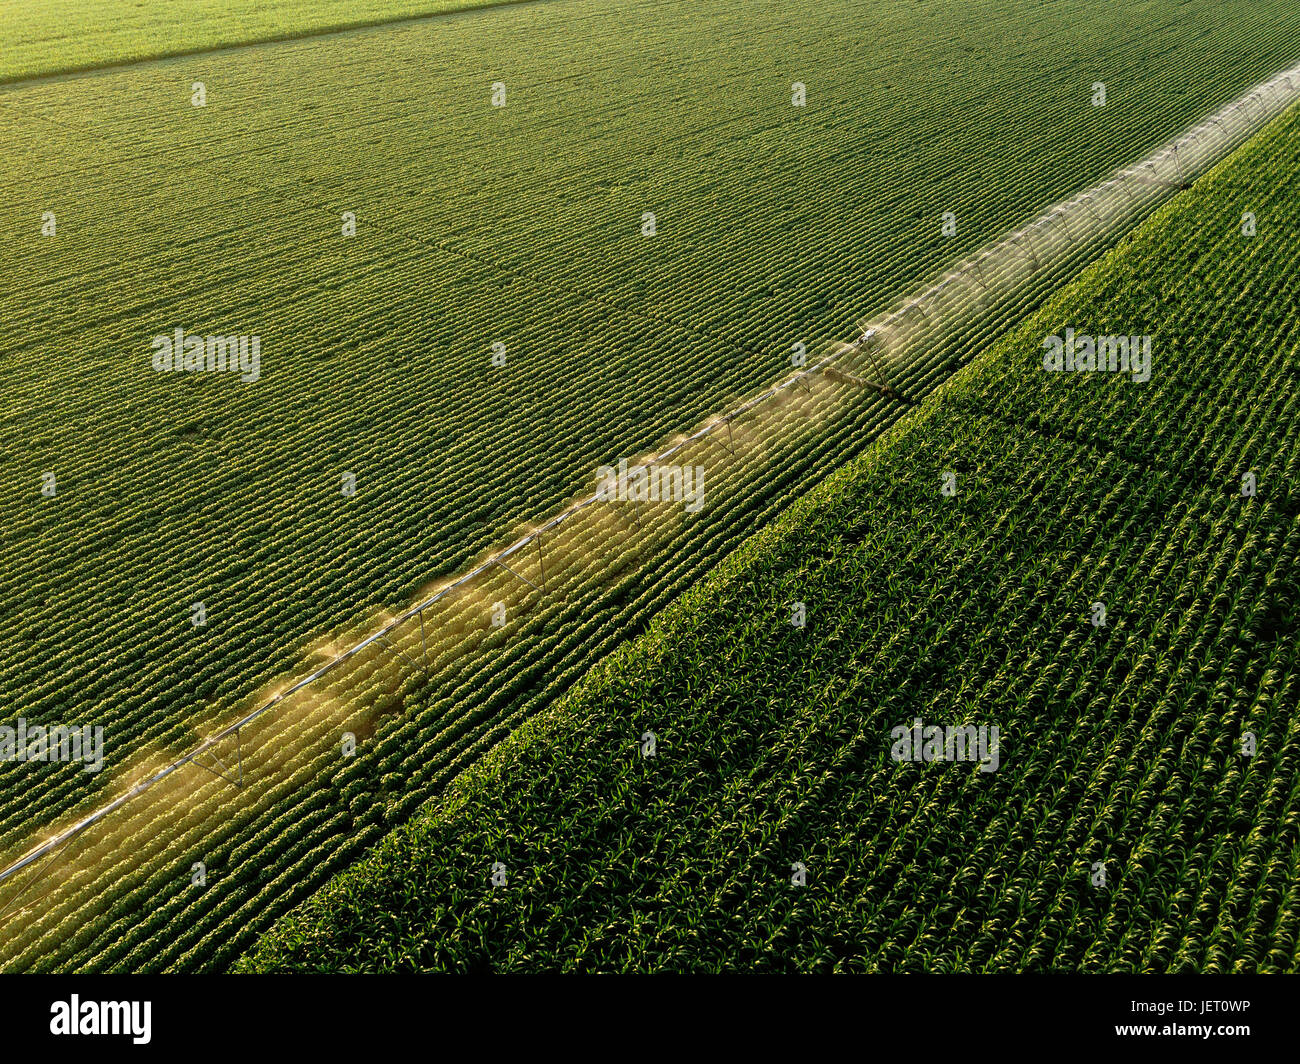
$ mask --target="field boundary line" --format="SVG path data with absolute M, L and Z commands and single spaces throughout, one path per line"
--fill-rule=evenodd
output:
M 212 55 L 323 37 L 338 37 L 420 22 L 469 16 L 503 7 L 530 6 L 560 2 L 560 0 L 484 0 L 470 7 L 332 24 L 326 26 L 249 40 L 185 48 L 105 63 L 74 65 L 42 73 L 0 77 L 0 96 L 9 91 L 58 81 L 84 78 L 177 59 Z

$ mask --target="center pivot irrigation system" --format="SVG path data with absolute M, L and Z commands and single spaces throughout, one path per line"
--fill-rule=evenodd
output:
M 890 364 L 900 376 L 926 360 L 937 343 L 1029 291 L 1033 282 L 1059 275 L 1079 263 L 1081 254 L 1111 239 L 1175 191 L 1185 187 L 1300 98 L 1300 64 L 1265 81 L 1145 159 L 1044 212 L 1039 218 L 958 264 L 920 294 L 903 300 L 897 308 L 864 325 L 854 342 L 837 344 L 827 355 L 707 423 L 662 452 L 629 468 L 627 474 L 641 477 L 694 443 L 727 429 L 730 453 L 735 453 L 732 423 L 796 387 L 809 388 L 809 379 L 820 373 L 835 382 L 877 391 L 890 400 L 910 402 L 895 386 L 887 368 Z M 545 594 L 547 587 L 544 538 L 574 516 L 606 499 L 600 491 L 574 502 L 559 513 L 233 723 L 204 740 L 195 749 L 133 785 L 127 791 L 29 850 L 0 871 L 0 883 L 60 852 L 78 836 L 184 766 L 193 764 L 237 786 L 243 787 L 242 730 L 372 645 L 381 645 L 427 673 L 428 654 L 423 611 L 496 567 Z M 418 663 L 389 639 L 399 627 L 419 619 L 423 661 Z M 506 564 L 536 544 L 542 585 L 535 584 Z M 236 765 L 233 771 L 216 757 L 216 745 L 232 737 L 236 742 Z M 36 880 L 36 876 L 0 913 L 10 910 Z

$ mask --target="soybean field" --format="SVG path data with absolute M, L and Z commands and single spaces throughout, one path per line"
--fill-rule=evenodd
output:
M 1300 620 L 1300 345 L 1294 319 L 1300 241 L 1290 220 L 1300 199 L 1300 111 L 1292 110 L 1242 152 L 1183 194 L 938 389 L 922 407 L 749 540 L 555 707 L 530 721 L 361 862 L 276 927 L 239 966 L 248 971 L 415 971 L 1295 972 L 1300 964 L 1300 654 L 1295 634 Z M 1136 324 L 1151 335 L 1151 362 L 1119 373 L 1086 366 L 1051 372 L 1052 337 L 1105 337 Z M 1000 729 L 976 764 L 920 758 L 920 737 L 939 724 Z M 486 885 L 495 863 L 510 873 L 496 890 Z M 804 605 L 804 625 L 791 623 L 791 603 Z
M 300 25 L 269 30 L 243 9 L 135 29 L 85 9 L 89 30 L 61 51 L 38 45 L 63 8 L 43 1 L 0 53 L 0 265 L 8 282 L 0 291 L 0 507 L 0 725 L 99 725 L 106 735 L 101 772 L 62 762 L 0 761 L 0 863 L 102 806 L 594 485 L 596 467 L 638 457 L 789 372 L 793 350 L 816 355 L 853 336 L 863 320 L 1052 204 L 1142 156 L 1300 57 L 1300 13 L 1289 3 L 1119 1 L 1099 29 L 1080 1 L 711 3 L 556 0 L 445 13 L 396 5 L 327 4 Z M 546 709 L 834 466 L 874 453 L 874 441 L 1050 292 L 1045 282 L 888 391 L 831 386 L 787 404 L 780 433 L 700 442 L 690 458 L 710 470 L 708 510 L 653 529 L 605 514 L 456 598 L 271 716 L 203 768 L 192 764 L 82 837 L 41 877 L 0 888 L 0 964 L 9 971 L 224 970 L 277 919 L 407 820 L 532 716 Z M 175 372 L 156 356 L 189 336 L 240 339 L 246 360 L 224 372 Z M 1005 394 L 1010 435 L 1034 453 L 1040 409 L 1027 383 Z M 1185 436 L 1153 415 L 1151 439 Z

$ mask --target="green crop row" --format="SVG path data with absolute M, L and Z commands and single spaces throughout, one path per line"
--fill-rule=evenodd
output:
M 1300 113 L 1295 111 L 1177 199 L 932 395 L 916 413 L 755 536 L 578 687 L 457 778 L 445 795 L 264 937 L 240 970 L 1295 971 L 1300 964 L 1300 889 L 1292 875 L 1300 841 L 1300 677 L 1296 452 L 1295 260 L 1300 242 L 1288 220 L 1300 197 Z M 1043 370 L 1044 340 L 1068 327 L 1095 334 L 1153 334 L 1152 378 Z M 924 724 L 999 726 L 997 771 L 970 764 L 895 760 L 892 728 Z M 655 757 L 641 757 L 636 742 L 647 728 L 658 736 Z M 1240 232 L 1243 211 L 1264 220 L 1253 238 Z M 806 603 L 807 627 L 790 624 L 792 601 Z M 508 868 L 504 886 L 490 882 L 495 861 Z M 1242 473 L 1255 472 L 1257 491 L 1243 493 Z M 955 472 L 955 495 L 941 491 L 944 472 Z
M 1000 37 L 989 12 L 961 13 L 950 26 L 930 7 L 880 28 L 906 46 L 880 72 L 911 88 L 900 97 L 846 58 L 867 12 L 818 3 L 816 39 L 785 6 L 708 11 L 713 72 L 687 69 L 699 25 L 665 20 L 650 39 L 626 33 L 644 10 L 602 19 L 576 47 L 590 81 L 557 76 L 573 58 L 573 37 L 526 7 L 493 13 L 531 43 L 512 62 L 510 105 L 494 112 L 481 91 L 501 63 L 499 39 L 476 20 L 403 26 L 386 34 L 279 45 L 269 66 L 240 53 L 24 87 L 7 94 L 0 112 L 16 196 L 1 208 L 0 255 L 16 282 L 0 295 L 0 327 L 18 362 L 3 395 L 6 424 L 25 444 L 5 457 L 2 657 L 8 710 L 35 722 L 91 717 L 109 729 L 112 766 L 149 748 L 183 749 L 184 730 L 228 718 L 231 704 L 296 666 L 303 641 L 357 624 L 372 602 L 401 603 L 424 581 L 458 568 L 496 539 L 507 521 L 541 516 L 588 482 L 596 463 L 643 447 L 766 382 L 788 364 L 790 344 L 844 338 L 856 317 L 1047 201 L 1108 170 L 1091 146 L 1104 135 L 1116 156 L 1130 157 L 1279 63 L 1288 42 L 1286 8 L 1231 13 L 1209 4 L 1196 17 L 1252 43 L 1189 93 L 1167 46 L 1193 33 L 1186 22 L 1167 22 L 1124 44 L 1148 78 L 1112 87 L 1113 110 L 1101 114 L 1049 61 L 990 71 L 963 66 L 955 42 Z M 265 376 L 253 385 L 152 373 L 148 339 L 177 327 L 263 333 Z M 36 814 L 59 818 L 96 797 L 96 782 L 54 769 L 0 792 L 0 823 L 8 836 Z M 819 74 L 807 112 L 789 108 L 785 83 L 752 74 L 777 52 Z M 1040 32 L 1076 47 L 1070 3 L 1035 9 Z M 664 202 L 661 235 L 648 245 L 635 235 L 642 208 Z M 693 93 L 642 60 L 644 47 L 670 59 Z M 935 222 L 941 205 L 962 218 L 957 239 L 943 240 Z M 337 486 L 342 470 L 357 472 L 361 495 L 344 507 Z M 189 106 L 189 74 L 212 83 L 207 107 Z M 510 366 L 490 376 L 489 344 L 508 339 Z M 359 212 L 355 244 L 338 235 L 341 209 Z M 60 217 L 57 237 L 40 238 L 35 222 L 47 208 Z M 180 174 L 173 157 L 177 143 L 206 165 Z M 37 491 L 43 471 L 56 473 L 61 498 L 46 500 Z M 196 599 L 213 618 L 203 633 L 187 624 Z M 955 169 L 944 153 L 984 129 Z M 1096 65 L 1118 62 L 1112 41 L 1093 44 Z M 951 67 L 949 81 L 922 78 L 932 61 Z M 762 143 L 763 181 L 753 181 L 753 143 Z M 1023 12 L 1006 2 L 1001 24 Z
M 438 14 L 498 4 L 510 0 L 318 0 L 308 6 L 283 0 L 152 0 L 148 4 L 119 0 L 13 0 L 5 6 L 5 37 L 0 49 L 0 83 L 191 53 L 261 41 L 289 39 L 341 29 L 375 25 L 399 19 Z
M 0 263 L 14 282 L 0 291 L 0 332 L 12 364 L 0 400 L 0 420 L 24 445 L 0 453 L 6 533 L 0 545 L 0 682 L 8 715 L 49 722 L 90 720 L 107 728 L 108 769 L 95 778 L 73 766 L 0 764 L 0 830 L 8 856 L 228 721 L 282 676 L 305 673 L 303 645 L 321 633 L 364 630 L 373 603 L 402 604 L 426 581 L 464 567 L 516 520 L 540 518 L 590 482 L 596 464 L 637 452 L 783 373 L 795 339 L 815 350 L 958 255 L 1144 150 L 1287 61 L 1295 15 L 1286 5 L 1203 5 L 1153 24 L 1147 4 L 1120 5 L 1110 41 L 1080 35 L 1076 0 L 1033 7 L 1043 50 L 1028 63 L 972 64 L 962 47 L 995 48 L 1026 5 L 1003 0 L 992 9 L 834 4 L 715 5 L 671 20 L 638 5 L 586 22 L 600 4 L 504 8 L 491 15 L 276 46 L 269 50 L 215 55 L 14 88 L 0 102 L 3 171 L 16 191 L 0 208 Z M 821 384 L 810 430 L 762 438 L 740 469 L 718 466 L 707 517 L 669 540 L 610 558 L 629 567 L 613 582 L 573 582 L 568 601 L 539 603 L 506 634 L 444 645 L 428 683 L 378 653 L 341 678 L 277 739 L 268 720 L 244 792 L 187 769 L 182 792 L 136 802 L 80 848 L 4 933 L 0 964 L 36 969 L 215 967 L 571 684 L 829 467 L 859 453 L 906 409 L 876 397 L 852 406 Z M 175 329 L 262 333 L 264 375 L 255 384 L 151 371 L 149 337 Z M 898 382 L 918 398 L 1035 302 L 1047 283 Z M 1110 110 L 1089 107 L 1085 83 L 1053 62 L 1047 42 L 1115 74 Z M 866 67 L 855 58 L 865 19 L 887 60 Z M 337 738 L 347 725 L 363 737 L 356 760 L 340 768 Z M 199 858 L 213 866 L 212 889 L 191 890 L 188 869 Z M 306 853 L 296 831 L 308 819 L 332 847 Z M 509 365 L 494 376 L 487 359 L 497 337 L 509 346 Z M 1189 87 L 1181 70 L 1193 53 L 1213 72 Z M 511 102 L 494 111 L 486 87 L 503 75 Z M 809 81 L 809 107 L 789 107 L 789 82 Z M 943 239 L 937 214 L 956 210 L 960 235 Z M 658 211 L 659 235 L 639 237 L 641 211 Z M 58 473 L 58 497 L 38 494 L 42 471 Z M 58 236 L 38 236 L 42 211 L 58 214 Z M 340 235 L 341 211 L 357 211 L 358 237 Z M 357 473 L 358 496 L 340 497 L 341 471 Z M 207 107 L 189 106 L 194 79 L 208 84 Z M 206 603 L 208 627 L 189 625 L 193 601 Z

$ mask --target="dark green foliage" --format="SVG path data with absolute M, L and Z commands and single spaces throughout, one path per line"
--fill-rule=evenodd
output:
M 1295 857 L 1300 840 L 1300 645 L 1295 637 L 1300 522 L 1281 501 L 1295 496 L 1299 431 L 1294 323 L 1300 236 L 1289 220 L 1300 200 L 1300 115 L 1293 113 L 1176 201 L 943 388 L 910 419 L 755 536 L 580 688 L 464 774 L 435 806 L 276 927 L 239 966 L 245 970 L 658 971 L 662 970 L 1295 971 L 1300 917 Z M 1068 324 L 1082 331 L 1156 334 L 1153 375 L 1146 385 L 1116 375 L 1043 373 L 1041 339 Z M 928 723 L 997 723 L 1003 740 L 996 774 L 958 763 L 901 764 L 889 759 L 890 729 L 918 716 Z M 643 760 L 634 744 L 646 727 L 658 733 L 658 756 Z M 1252 240 L 1237 229 L 1244 209 L 1268 220 Z M 790 601 L 808 603 L 807 628 L 788 624 Z M 960 470 L 956 498 L 939 493 L 943 470 Z M 1240 474 L 1256 471 L 1259 494 L 1241 497 Z M 1088 623 L 1091 602 L 1106 603 L 1107 625 Z M 496 860 L 510 868 L 506 887 L 488 882 Z M 792 861 L 807 865 L 807 886 L 790 884 Z M 1093 862 L 1106 862 L 1106 886 L 1090 882 Z M 1245 731 L 1259 741 L 1253 758 L 1240 754 Z

